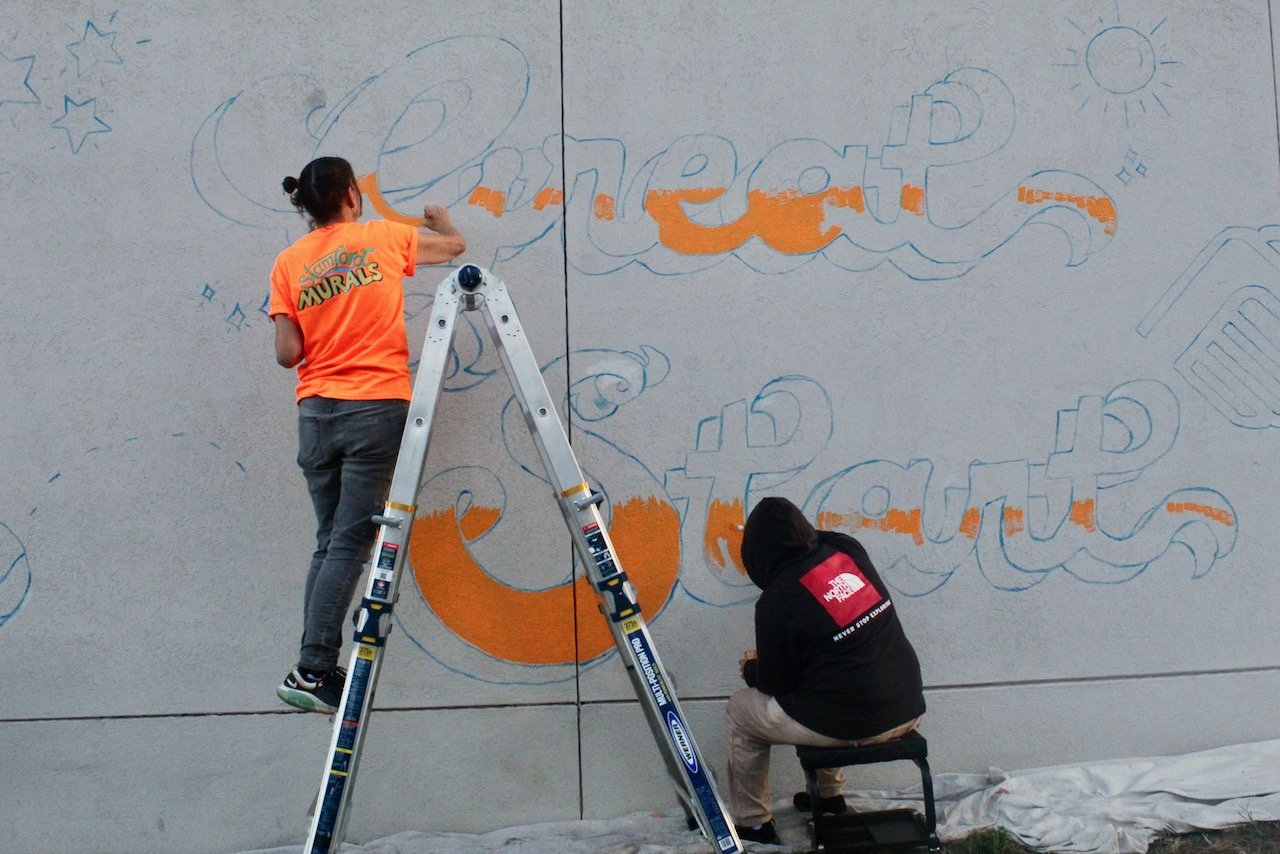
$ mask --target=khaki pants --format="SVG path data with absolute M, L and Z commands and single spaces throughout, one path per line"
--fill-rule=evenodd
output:
M 726 710 L 729 738 L 728 774 L 730 810 L 734 823 L 746 826 L 772 820 L 772 809 L 769 788 L 769 770 L 770 750 L 776 744 L 833 747 L 857 746 L 884 742 L 904 735 L 917 727 L 921 719 L 915 719 L 875 736 L 856 740 L 844 740 L 827 737 L 797 722 L 783 711 L 775 699 L 754 688 L 747 688 L 734 693 L 729 699 Z M 818 772 L 820 797 L 831 797 L 841 793 L 845 778 L 841 769 L 824 769 Z

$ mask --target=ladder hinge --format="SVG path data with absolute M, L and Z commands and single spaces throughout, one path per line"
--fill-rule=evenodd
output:
M 393 604 L 364 597 L 359 608 L 353 616 L 353 623 L 355 627 L 354 638 L 356 642 L 373 646 L 383 646 L 391 629 L 390 616 L 393 609 Z

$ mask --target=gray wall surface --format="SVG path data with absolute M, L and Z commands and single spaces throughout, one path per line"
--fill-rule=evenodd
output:
M 293 374 L 274 365 L 265 301 L 273 256 L 305 230 L 279 186 L 315 155 L 344 155 L 380 189 L 384 213 L 412 217 L 425 203 L 448 205 L 470 244 L 462 260 L 489 268 L 508 283 L 588 476 L 605 494 L 614 539 L 704 754 L 724 768 L 723 707 L 750 636 L 754 590 L 738 565 L 736 524 L 762 495 L 785 494 L 821 525 L 859 536 L 886 578 L 924 668 L 934 770 L 977 771 L 1189 751 L 1280 736 L 1280 517 L 1273 455 L 1280 449 L 1280 166 L 1272 5 L 1262 0 L 812 2 L 228 3 L 5 1 L 0 18 L 0 362 L 0 847 L 7 851 L 229 851 L 301 842 L 327 754 L 329 721 L 282 707 L 272 690 L 294 660 L 313 518 L 295 457 Z M 467 329 L 460 338 L 423 484 L 413 546 L 348 829 L 353 842 L 411 829 L 468 830 L 677 807 L 656 749 L 594 604 L 574 578 L 570 545 L 488 340 Z M 441 266 L 406 281 L 411 344 L 418 351 Z M 777 750 L 775 796 L 800 784 L 793 756 Z

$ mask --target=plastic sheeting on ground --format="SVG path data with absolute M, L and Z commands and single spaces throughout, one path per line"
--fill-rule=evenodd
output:
M 1280 821 L 1280 739 L 1220 748 L 1180 756 L 1117 760 L 1079 765 L 1065 765 L 1009 773 L 993 771 L 985 775 L 934 773 L 935 802 L 939 813 L 939 834 L 943 841 L 958 841 L 980 830 L 1001 828 L 1026 846 L 1041 851 L 1087 854 L 1142 854 L 1157 835 L 1219 829 L 1251 821 Z M 687 830 L 682 815 L 638 813 L 620 818 L 535 824 L 478 834 L 435 832 L 409 832 L 359 845 L 343 845 L 343 851 L 353 854 L 459 854 L 497 850 L 522 854 L 689 854 L 711 850 L 699 833 Z M 789 798 L 775 803 L 777 825 L 786 847 L 748 845 L 749 851 L 807 851 L 805 819 L 790 806 Z M 922 810 L 920 785 L 909 789 L 850 794 L 853 809 L 882 809 L 910 806 Z M 296 854 L 302 846 L 266 850 L 256 854 Z
M 939 834 L 943 841 L 957 841 L 983 829 L 1001 828 L 1024 845 L 1039 851 L 1102 854 L 1142 854 L 1157 835 L 1219 829 L 1247 822 L 1280 820 L 1280 740 L 1218 748 L 1180 756 L 1114 760 L 1080 765 L 1065 765 L 1008 773 L 994 771 L 987 775 L 934 773 L 935 799 L 939 814 Z M 899 792 L 867 792 L 850 801 L 855 808 L 868 809 L 920 804 L 919 785 Z

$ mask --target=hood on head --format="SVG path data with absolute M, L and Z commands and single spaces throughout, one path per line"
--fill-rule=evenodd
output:
M 780 567 L 787 562 L 804 556 L 818 546 L 818 536 L 816 530 L 793 503 L 782 497 L 766 497 L 759 502 L 750 514 L 744 527 L 741 554 L 743 564 L 751 580 L 763 590 L 770 583 Z

